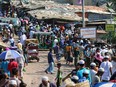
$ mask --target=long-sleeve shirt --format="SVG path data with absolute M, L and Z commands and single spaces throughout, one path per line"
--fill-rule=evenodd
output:
M 51 52 L 49 52 L 48 55 L 48 63 L 54 62 L 53 57 Z
M 86 69 L 87 68 L 83 68 L 77 71 L 77 75 L 79 78 L 80 79 L 84 78 L 83 77 L 83 73 L 85 70 L 89 71 L 89 75 L 87 79 L 88 79 L 91 84 L 91 79 L 90 70 Z

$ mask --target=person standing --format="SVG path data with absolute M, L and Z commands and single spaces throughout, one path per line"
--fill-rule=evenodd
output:
M 105 70 L 103 75 L 102 76 L 102 81 L 104 82 L 108 82 L 109 81 L 112 74 L 112 64 L 109 60 L 109 56 L 105 56 L 107 57 L 104 57 L 104 62 L 101 63 L 100 67 L 104 69 Z
M 86 69 L 85 66 L 85 61 L 83 60 L 81 60 L 77 63 L 79 63 L 80 68 L 77 72 L 77 77 L 78 75 L 79 79 L 82 79 L 83 77 L 83 73 L 84 71 L 88 71 L 88 78 L 87 78 L 91 84 L 91 79 L 90 70 Z
M 2 69 L 4 73 L 7 73 L 10 77 L 10 71 L 9 73 L 8 66 L 9 62 L 7 60 L 3 60 L 1 64 L 1 69 Z
M 18 64 L 19 73 L 19 77 L 22 78 L 23 78 L 23 69 L 25 65 L 25 59 L 23 55 L 23 54 L 22 44 L 21 44 L 19 39 L 17 46 L 18 50 L 18 51 L 22 57 L 21 58 L 17 58 L 17 61 L 19 65 Z
M 108 52 L 108 51 L 104 45 L 101 50 L 101 54 L 104 58 L 105 57 L 105 53 Z
M 10 37 L 9 42 L 10 42 L 10 46 L 13 47 L 14 47 L 14 38 Z
M 16 87 L 20 87 L 20 83 L 22 82 L 19 80 L 19 78 L 18 78 L 18 69 L 17 68 L 12 68 L 11 72 L 12 72 L 12 76 L 9 78 L 9 82 L 11 82 L 11 81 L 15 81 L 16 84 L 15 85 L 16 85 Z M 9 84 L 9 85 L 11 85 Z M 10 86 L 9 86 L 10 87 Z M 12 86 L 11 87 L 12 87 Z M 14 86 L 13 87 L 14 87 Z
M 95 76 L 97 73 L 95 70 L 96 68 L 96 64 L 94 62 L 90 64 L 90 72 L 91 76 L 92 86 L 94 85 L 93 80 L 94 82 Z
M 111 45 L 109 45 L 107 51 L 108 53 L 111 57 L 114 56 L 113 49 L 112 50 Z
M 54 60 L 52 54 L 52 49 L 50 47 L 48 55 L 48 62 L 49 66 L 45 71 L 46 73 L 50 72 L 52 75 L 54 71 Z
M 34 31 L 35 33 L 34 29 L 31 29 L 29 33 L 29 37 L 31 40 L 34 36 Z
M 53 43 L 53 47 L 55 47 L 58 42 L 57 36 L 56 35 Z
M 22 36 L 21 34 L 20 41 L 24 47 L 25 44 L 25 41 L 27 38 L 24 32 Z
M 94 87 L 97 83 L 101 82 L 101 78 L 104 72 L 104 69 L 103 68 L 99 68 L 97 73 L 96 74 L 94 78 L 94 80 L 92 80 L 93 85 L 92 86 Z
M 94 58 L 94 62 L 97 64 L 98 63 L 100 67 L 100 65 L 103 59 L 103 57 L 100 52 L 100 49 L 98 48 L 97 47 Z
M 61 63 L 58 63 L 57 66 L 58 70 L 57 71 L 57 76 L 55 80 L 57 80 L 56 83 L 57 87 L 60 87 L 62 83 L 62 74 L 61 67 Z
M 112 61 L 111 62 L 113 67 L 112 68 L 112 73 L 116 72 L 116 56 L 114 56 L 113 58 L 112 56 Z
M 66 64 L 69 64 L 70 66 L 70 64 L 73 60 L 71 62 L 71 50 L 72 48 L 70 44 L 67 44 L 66 49 L 67 56 L 66 59 Z
M 20 78 L 22 79 L 23 77 L 23 72 L 25 60 L 23 55 L 21 55 L 22 57 L 21 58 L 17 58 L 18 65 L 19 77 Z
M 56 36 L 55 37 L 55 38 L 53 42 L 53 46 L 54 52 L 55 54 L 55 49 L 56 45 L 58 42 L 58 40 Z
M 59 57 L 60 48 L 58 43 L 57 42 L 55 49 L 54 47 L 55 51 L 56 57 L 57 62 L 60 61 L 60 55 Z
M 74 42 L 73 44 L 73 48 L 74 60 L 74 64 L 76 67 L 76 65 L 79 60 L 79 45 L 78 44 Z
M 23 55 L 22 42 L 21 44 L 20 40 L 18 40 L 17 49 L 18 47 L 18 52 L 22 54 Z
M 80 83 L 88 80 L 89 75 L 89 71 L 88 70 L 84 70 L 83 75 L 84 76 L 77 81 Z
M 8 69 L 10 72 L 10 76 L 12 76 L 12 69 L 14 68 L 18 68 L 18 63 L 14 60 L 16 59 L 11 59 L 8 65 Z

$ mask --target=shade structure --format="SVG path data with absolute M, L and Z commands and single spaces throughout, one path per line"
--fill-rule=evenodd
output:
M 0 59 L 5 59 L 3 60 L 12 59 L 21 58 L 22 57 L 17 51 L 13 50 L 9 50 L 2 52 L 0 55 Z
M 70 12 L 65 12 L 54 10 L 31 10 L 33 11 L 28 11 L 28 14 L 32 15 L 34 17 L 36 14 L 37 18 L 38 19 L 42 19 L 44 16 L 44 19 L 53 19 L 51 18 L 56 19 L 61 19 L 75 21 L 82 21 L 82 18 L 77 15 L 77 14 Z M 85 21 L 89 20 L 87 18 L 86 17 Z

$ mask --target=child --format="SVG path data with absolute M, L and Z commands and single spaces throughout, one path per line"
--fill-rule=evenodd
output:
M 57 80 L 56 83 L 57 87 L 60 87 L 62 82 L 62 74 L 61 67 L 61 63 L 58 63 L 57 66 L 58 70 L 57 71 L 57 76 L 55 80 Z

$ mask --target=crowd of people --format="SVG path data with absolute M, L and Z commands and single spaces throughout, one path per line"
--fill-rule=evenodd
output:
M 59 77 L 58 75 L 59 80 L 57 80 L 58 82 L 57 87 L 62 86 L 61 83 L 67 79 L 70 78 L 72 82 L 76 83 L 80 83 L 85 81 L 89 81 L 91 87 L 94 87 L 97 83 L 104 82 L 115 82 L 116 80 L 116 64 L 115 49 L 110 47 L 112 46 L 111 45 L 107 45 L 107 48 L 106 45 L 101 47 L 102 48 L 93 46 L 95 45 L 90 46 L 90 42 L 86 44 L 84 43 L 82 43 L 76 42 L 76 46 L 78 50 L 75 51 L 77 51 L 77 55 L 75 52 L 73 44 L 75 44 L 73 41 L 72 45 L 66 45 L 65 48 L 67 48 L 67 46 L 71 46 L 68 49 L 69 52 L 67 52 L 67 49 L 64 53 L 64 55 L 66 62 L 67 66 L 73 64 L 74 66 L 75 64 L 75 69 L 65 77 L 62 76 L 62 71 L 58 69 Z M 54 60 L 52 50 L 51 48 L 50 51 L 48 54 L 48 61 L 49 67 L 44 71 L 48 74 L 49 73 L 53 74 L 54 72 Z M 58 65 L 62 58 L 63 57 L 59 56 L 60 58 L 57 57 L 57 55 L 60 55 L 60 53 L 56 51 L 56 59 L 58 63 Z M 74 64 L 72 62 L 72 60 L 74 60 Z M 112 80 L 112 76 L 111 78 L 112 74 L 113 75 L 113 79 Z M 81 44 L 85 44 L 85 48 L 84 45 Z M 67 60 L 67 58 L 68 58 L 70 59 Z M 82 40 L 80 41 L 82 42 Z M 55 49 L 54 47 L 53 49 Z M 63 50 L 65 50 L 64 48 Z M 57 45 L 56 46 L 57 48 Z M 67 62 L 68 61 L 68 64 Z

